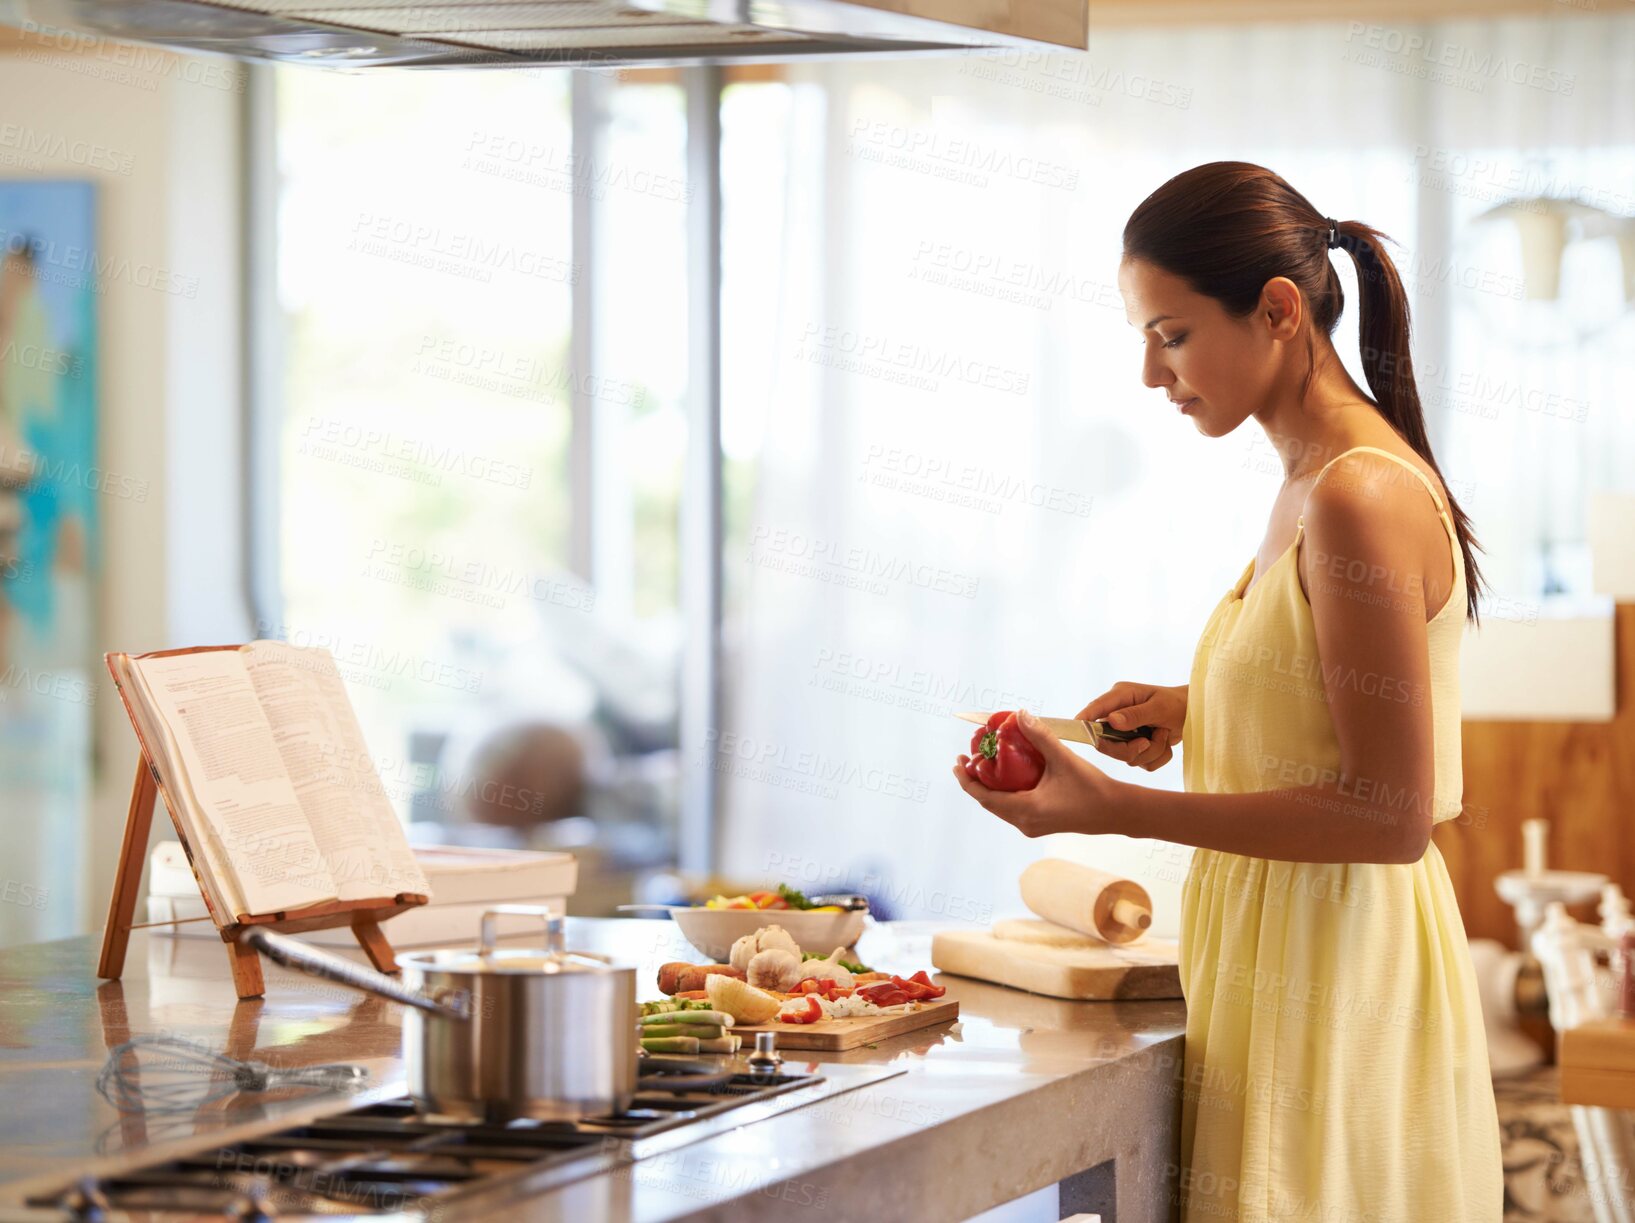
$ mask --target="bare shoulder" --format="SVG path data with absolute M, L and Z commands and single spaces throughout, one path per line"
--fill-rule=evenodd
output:
M 1405 448 L 1389 448 L 1394 458 L 1379 453 L 1378 449 L 1354 450 L 1344 453 L 1329 466 L 1313 487 L 1313 504 L 1321 497 L 1332 505 L 1345 499 L 1343 494 L 1351 492 L 1366 502 L 1378 505 L 1405 501 L 1411 504 L 1423 502 L 1434 507 L 1426 493 L 1426 481 L 1445 504 L 1447 493 L 1436 473 L 1420 456 Z
M 1417 456 L 1397 461 L 1369 451 L 1343 455 L 1312 488 L 1303 513 L 1309 548 L 1303 568 L 1309 575 L 1366 587 L 1384 586 L 1397 593 L 1416 589 L 1422 597 L 1421 607 L 1440 608 L 1453 583 L 1448 535 L 1426 486 L 1413 472 L 1421 472 L 1446 506 L 1446 495 L 1438 478 Z

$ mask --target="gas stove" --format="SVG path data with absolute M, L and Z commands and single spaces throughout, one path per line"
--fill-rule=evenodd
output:
M 691 1076 L 667 1088 L 662 1059 L 649 1059 L 630 1110 L 616 1115 L 573 1122 L 478 1124 L 428 1119 L 405 1096 L 242 1137 L 223 1135 L 192 1153 L 123 1167 L 29 1196 L 28 1205 L 69 1218 L 101 1218 L 114 1212 L 150 1220 L 243 1220 L 355 1218 L 399 1214 L 457 1217 L 467 1205 L 478 1214 L 477 1198 L 512 1201 L 545 1193 L 586 1177 L 613 1173 L 743 1125 L 750 1124 L 904 1073 L 889 1067 L 787 1062 L 776 1073 L 753 1075 L 736 1068 L 717 1072 L 710 1086 Z M 696 1072 L 705 1066 L 672 1064 L 674 1071 Z

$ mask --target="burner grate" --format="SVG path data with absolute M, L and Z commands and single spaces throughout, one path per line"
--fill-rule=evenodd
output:
M 738 1074 L 712 1087 L 669 1091 L 657 1086 L 663 1075 L 643 1076 L 630 1109 L 619 1115 L 573 1122 L 514 1122 L 506 1125 L 436 1121 L 422 1116 L 408 1098 L 389 1100 L 93 1181 L 83 1181 L 29 1199 L 29 1204 L 80 1214 L 88 1198 L 115 1210 L 148 1212 L 150 1216 L 249 1217 L 256 1215 L 362 1215 L 422 1209 L 433 1199 L 462 1191 L 493 1177 L 562 1164 L 609 1140 L 635 1141 L 823 1081 L 822 1074 L 780 1073 L 767 1079 Z

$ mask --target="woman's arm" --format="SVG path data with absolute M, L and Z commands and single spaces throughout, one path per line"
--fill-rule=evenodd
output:
M 1020 719 L 1031 740 L 1047 755 L 1046 776 L 1032 791 L 1010 794 L 989 791 L 955 771 L 963 787 L 991 811 L 1033 836 L 1062 831 L 1113 832 L 1272 859 L 1319 862 L 1413 862 L 1423 855 L 1431 833 L 1434 774 L 1426 614 L 1426 573 L 1431 573 L 1433 607 L 1451 595 L 1450 541 L 1423 486 L 1395 463 L 1356 454 L 1335 465 L 1333 478 L 1318 485 L 1306 507 L 1300 569 L 1315 623 L 1319 659 L 1287 661 L 1321 681 L 1340 750 L 1340 767 L 1332 777 L 1309 777 L 1310 762 L 1267 755 L 1255 764 L 1271 779 L 1289 778 L 1289 786 L 1243 794 L 1175 793 L 1114 781 L 1051 736 Z

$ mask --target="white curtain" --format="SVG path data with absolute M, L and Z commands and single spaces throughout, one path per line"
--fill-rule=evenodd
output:
M 948 772 L 971 732 L 952 712 L 1017 705 L 1068 716 L 1118 679 L 1184 683 L 1203 618 L 1258 547 L 1281 472 L 1253 423 L 1226 439 L 1205 440 L 1139 377 L 1140 338 L 1126 324 L 1115 282 L 1124 219 L 1163 180 L 1199 162 L 1234 158 L 1269 165 L 1331 215 L 1368 221 L 1392 235 L 1415 295 L 1416 353 L 1428 408 L 1444 471 L 1474 519 L 1502 594 L 1536 598 L 1542 541 L 1581 538 L 1585 490 L 1630 479 L 1635 440 L 1613 393 L 1631 373 L 1628 315 L 1596 342 L 1520 356 L 1500 332 L 1519 317 L 1492 287 L 1519 273 L 1491 230 L 1473 268 L 1470 217 L 1514 194 L 1567 193 L 1635 200 L 1635 18 L 1572 18 L 1378 27 L 1330 22 L 1098 34 L 1090 55 L 1036 61 L 1017 53 L 803 65 L 789 87 L 757 86 L 727 111 L 727 435 L 752 477 L 730 525 L 727 699 L 719 738 L 728 870 L 747 877 L 873 890 L 900 916 L 983 923 L 1020 908 L 1016 876 L 1035 857 L 1063 855 L 1135 875 L 1154 893 L 1158 935 L 1173 935 L 1189 849 L 1112 837 L 1027 840 L 964 797 Z M 1591 407 L 1575 421 L 1525 406 L 1515 386 L 1581 395 Z M 1349 300 L 1336 344 L 1358 378 L 1353 265 L 1337 255 Z M 1159 774 L 1118 773 L 1156 786 L 1181 787 L 1179 758 Z M 1503 370 L 1496 384 L 1471 390 L 1461 374 Z

